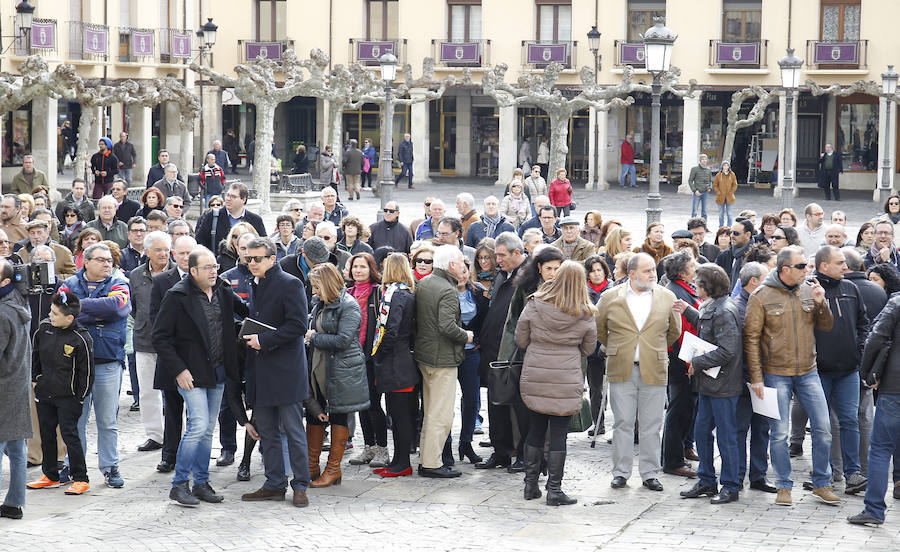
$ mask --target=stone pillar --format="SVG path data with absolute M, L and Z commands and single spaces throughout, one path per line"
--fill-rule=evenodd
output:
M 327 143 L 328 139 L 328 120 L 329 102 L 322 98 L 316 98 L 316 141 L 315 143 L 319 148 L 321 152 Z M 318 162 L 318 158 L 314 161 Z
M 131 186 L 139 186 L 143 184 L 150 167 L 157 160 L 151 159 L 152 153 L 152 109 L 133 105 L 128 107 L 130 130 L 129 139 L 135 148 L 136 156 L 136 166 L 133 173 Z
M 884 98 L 879 98 L 879 128 L 878 126 L 879 137 L 887 137 L 887 145 L 892 169 L 889 176 L 892 190 L 894 188 L 894 184 L 896 169 L 896 127 L 897 111 L 900 107 L 896 102 L 891 105 L 890 119 L 888 120 L 886 116 L 886 102 Z M 873 191 L 873 202 L 880 202 L 880 188 L 883 176 L 882 163 L 883 165 L 884 154 L 881 149 L 884 138 L 880 138 L 877 165 L 878 167 L 875 188 Z
M 180 117 L 179 109 L 177 104 L 173 102 L 167 102 L 161 106 L 162 117 L 160 147 L 167 150 L 169 154 L 169 160 L 177 165 L 182 175 L 187 171 L 187 167 L 191 165 L 190 159 L 182 153 L 184 137 L 179 125 Z
M 105 127 L 105 113 L 103 107 L 96 107 L 92 108 L 88 107 L 88 109 L 95 109 L 95 118 L 90 130 L 88 142 L 88 163 L 92 154 L 98 150 L 97 144 L 98 145 L 100 137 L 104 135 L 103 131 Z
M 779 150 L 778 159 L 783 161 L 786 146 L 787 148 L 785 133 L 786 105 L 786 96 L 782 94 L 779 98 L 779 109 L 778 130 Z M 778 198 L 782 198 L 783 180 L 785 167 L 780 163 L 777 173 L 777 185 L 773 191 L 773 197 Z M 792 122 L 793 132 L 796 137 L 798 100 L 795 95 Z M 796 170 L 794 172 L 793 191 L 793 197 L 797 198 L 798 192 Z M 796 139 L 792 149 L 792 158 L 796 168 Z
M 125 120 L 126 116 L 125 110 L 128 108 L 121 104 L 114 104 L 110 109 L 110 137 L 114 145 L 119 139 L 120 133 L 125 130 L 126 126 Z
M 411 105 L 411 112 L 410 131 L 414 154 L 413 171 L 415 184 L 425 184 L 430 183 L 429 170 L 429 155 L 430 151 L 429 128 L 429 101 L 422 101 Z M 426 89 L 415 88 L 410 90 L 410 97 L 414 99 L 424 97 Z M 399 144 L 395 143 L 392 151 L 396 152 Z
M 50 188 L 51 196 L 56 196 L 57 176 L 57 155 L 58 137 L 56 124 L 57 116 L 57 100 L 43 95 L 32 100 L 32 119 L 31 152 L 34 158 L 35 168 L 41 170 L 46 174 Z
M 504 186 L 508 183 L 512 176 L 513 171 L 517 165 L 517 134 L 516 130 L 517 122 L 517 109 L 514 105 L 513 107 L 499 107 L 499 155 L 498 178 L 495 184 L 498 186 Z
M 688 182 L 690 170 L 699 163 L 700 148 L 701 104 L 702 92 L 696 92 L 693 97 L 683 97 L 684 111 L 683 138 L 682 171 L 682 182 L 678 188 L 678 193 L 690 195 L 691 191 Z
M 465 177 L 471 177 L 473 164 L 471 131 L 472 119 L 471 104 L 472 98 L 470 94 L 456 95 L 456 176 Z
M 611 112 L 605 112 L 606 128 L 604 133 L 601 127 L 601 139 L 605 139 L 605 147 L 601 161 L 601 167 L 606 169 L 600 173 L 602 179 L 605 175 L 606 182 L 613 182 L 618 183 L 621 174 L 620 157 L 620 146 L 624 136 L 626 109 L 622 109 Z M 600 120 L 602 125 L 603 119 Z

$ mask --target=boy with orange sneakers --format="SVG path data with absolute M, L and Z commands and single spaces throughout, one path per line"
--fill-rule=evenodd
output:
M 93 342 L 88 330 L 74 322 L 81 310 L 80 299 L 73 294 L 61 291 L 52 296 L 49 318 L 42 321 L 33 337 L 32 370 L 37 411 L 44 457 L 42 468 L 43 477 L 26 485 L 30 489 L 55 488 L 60 486 L 56 438 L 49 438 L 44 442 L 43 436 L 56 435 L 57 426 L 68 449 L 69 465 L 74 482 L 64 493 L 71 495 L 79 495 L 89 490 L 87 471 L 84 451 L 78 434 L 77 425 L 86 395 L 90 392 L 94 377 Z

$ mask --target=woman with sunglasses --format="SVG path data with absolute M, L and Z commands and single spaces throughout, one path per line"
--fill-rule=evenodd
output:
M 776 254 L 789 245 L 800 245 L 799 235 L 794 227 L 786 226 L 778 226 L 772 234 L 771 241 L 771 245 L 773 250 Z
M 882 214 L 871 222 L 886 221 L 891 222 L 894 226 L 894 242 L 895 246 L 900 245 L 900 195 L 896 193 L 890 195 L 884 205 L 884 213 Z
M 258 234 L 253 226 L 248 223 L 241 222 L 234 225 L 229 231 L 225 240 L 222 241 L 219 246 L 219 253 L 216 258 L 217 262 L 220 266 L 219 274 L 223 273 L 235 267 L 239 262 L 239 254 L 237 248 L 238 238 L 243 234 L 248 232 L 258 236 Z
M 70 250 L 74 252 L 76 246 L 76 242 L 85 225 L 80 211 L 75 206 L 67 206 L 63 211 L 63 219 L 59 225 L 59 229 L 60 243 Z
M 433 268 L 434 246 L 426 242 L 422 241 L 417 243 L 419 244 L 414 243 L 411 249 L 412 255 L 410 264 L 416 281 L 420 280 L 432 273 Z

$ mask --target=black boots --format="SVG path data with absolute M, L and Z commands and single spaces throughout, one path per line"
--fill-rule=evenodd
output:
M 526 443 L 524 446 L 525 481 L 524 494 L 524 500 L 530 500 L 539 498 L 543 495 L 539 489 L 538 481 L 543 459 L 543 449 L 534 447 Z
M 563 475 L 567 453 L 564 451 L 549 451 L 548 468 L 548 478 L 546 487 L 547 491 L 546 504 L 552 506 L 576 504 L 577 500 L 569 497 L 561 490 L 561 483 Z
M 444 447 L 442 453 L 442 465 L 450 467 L 455 465 L 455 461 L 452 452 L 452 445 L 449 439 L 445 441 Z

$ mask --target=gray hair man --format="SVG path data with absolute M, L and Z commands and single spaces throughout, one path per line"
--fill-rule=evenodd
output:
M 474 206 L 475 200 L 471 193 L 463 192 L 456 195 L 456 209 L 459 214 L 463 229 L 463 240 L 466 241 L 469 226 L 480 219 L 477 211 Z
M 183 202 L 185 211 L 190 207 L 191 201 L 191 197 L 184 183 L 178 179 L 179 172 L 177 166 L 173 163 L 167 163 L 163 168 L 163 178 L 155 182 L 152 186 L 161 190 L 163 194 L 167 199 L 171 197 L 180 197 Z
M 116 214 L 118 205 L 115 199 L 111 195 L 107 195 L 100 198 L 98 202 L 97 214 L 97 218 L 86 225 L 99 231 L 103 240 L 109 240 L 115 242 L 122 250 L 128 245 L 127 224 L 117 219 Z

